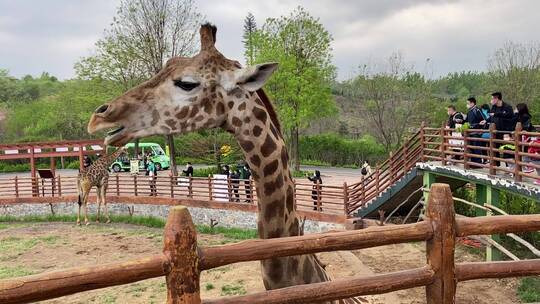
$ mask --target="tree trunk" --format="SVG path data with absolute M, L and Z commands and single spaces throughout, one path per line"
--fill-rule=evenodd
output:
M 167 145 L 169 146 L 170 166 L 171 174 L 174 176 L 178 176 L 178 172 L 177 167 L 175 156 L 176 154 L 175 152 L 174 139 L 173 135 L 168 135 L 166 136 L 167 140 Z

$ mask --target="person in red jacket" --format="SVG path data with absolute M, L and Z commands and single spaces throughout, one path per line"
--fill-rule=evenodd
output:
M 531 137 L 530 139 L 531 147 L 530 145 L 527 152 L 530 154 L 535 154 L 535 156 L 532 156 L 528 158 L 531 163 L 535 165 L 540 165 L 540 137 Z M 540 185 L 540 168 L 536 168 L 537 175 L 539 176 L 539 179 L 536 179 L 534 183 L 537 185 Z

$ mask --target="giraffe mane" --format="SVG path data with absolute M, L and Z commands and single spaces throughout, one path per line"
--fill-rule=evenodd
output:
M 256 91 L 256 92 L 263 103 L 269 115 L 271 120 L 276 128 L 280 134 L 281 136 L 281 125 L 278 118 L 277 114 L 273 105 L 269 98 L 263 89 L 261 88 Z

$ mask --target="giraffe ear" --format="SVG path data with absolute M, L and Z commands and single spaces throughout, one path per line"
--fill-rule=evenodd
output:
M 251 92 L 253 92 L 261 88 L 266 82 L 277 68 L 279 63 L 265 63 L 253 66 L 249 66 L 245 68 L 236 71 L 235 73 L 236 83 L 238 86 Z

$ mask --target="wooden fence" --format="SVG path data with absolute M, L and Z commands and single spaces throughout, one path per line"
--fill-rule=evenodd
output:
M 540 215 L 510 215 L 470 218 L 455 218 L 452 197 L 449 185 L 435 183 L 431 188 L 425 221 L 414 224 L 375 227 L 354 231 L 331 232 L 292 237 L 262 240 L 251 240 L 229 245 L 210 247 L 197 247 L 196 232 L 187 208 L 180 206 L 171 208 L 164 232 L 164 247 L 163 254 L 141 258 L 125 262 L 64 270 L 17 278 L 0 280 L 0 304 L 25 303 L 54 298 L 84 291 L 129 283 L 165 275 L 167 284 L 167 303 L 204 303 L 208 304 L 241 303 L 310 303 L 373 294 L 377 294 L 421 286 L 426 286 L 426 297 L 429 304 L 443 304 L 454 303 L 457 282 L 486 278 L 497 278 L 540 275 L 540 259 L 504 262 L 455 263 L 454 254 L 456 238 L 473 235 L 535 231 L 540 230 Z M 403 271 L 360 277 L 344 278 L 329 282 L 295 286 L 234 297 L 201 300 L 199 278 L 202 271 L 238 262 L 260 260 L 271 258 L 340 250 L 352 250 L 413 241 L 426 241 L 427 255 L 427 264 L 423 267 Z
M 489 130 L 466 130 L 458 134 L 455 129 L 442 128 L 429 128 L 424 125 L 406 141 L 383 162 L 377 165 L 369 176 L 362 177 L 358 170 L 360 181 L 352 184 L 334 185 L 324 185 L 295 181 L 295 203 L 299 211 L 313 211 L 325 214 L 351 216 L 361 207 L 369 203 L 415 168 L 417 163 L 435 161 L 445 165 L 459 166 L 465 169 L 484 169 L 486 173 L 493 176 L 497 175 L 520 182 L 529 182 L 540 177 L 533 172 L 540 167 L 540 154 L 531 154 L 526 150 L 530 147 L 540 148 L 540 145 L 529 140 L 540 137 L 540 132 L 523 132 L 518 122 L 515 132 L 498 132 L 492 123 Z M 252 180 L 243 180 L 207 178 L 189 178 L 174 176 L 159 176 L 151 178 L 145 176 L 117 174 L 110 177 L 108 194 L 119 196 L 151 196 L 219 201 L 256 203 L 257 199 L 255 187 Z M 53 179 L 47 179 L 24 177 L 0 178 L 0 199 L 12 197 L 57 197 L 76 194 L 76 176 L 58 176 Z M 502 145 L 514 145 L 516 150 L 500 150 Z M 503 134 L 511 134 L 512 140 L 503 140 Z M 477 162 L 480 158 L 485 162 Z

